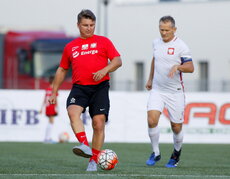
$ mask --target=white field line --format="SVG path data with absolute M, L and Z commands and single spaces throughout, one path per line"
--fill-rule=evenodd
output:
M 224 175 L 160 175 L 148 174 L 150 175 L 144 174 L 146 175 L 138 174 L 35 174 L 37 173 L 31 174 L 23 174 L 17 173 L 19 174 L 0 174 L 0 176 L 41 176 L 48 177 L 52 176 L 57 177 L 75 177 L 80 176 L 85 177 L 83 176 L 96 177 L 174 177 L 178 178 L 179 177 L 184 178 L 188 177 L 199 178 L 230 178 L 230 176 Z

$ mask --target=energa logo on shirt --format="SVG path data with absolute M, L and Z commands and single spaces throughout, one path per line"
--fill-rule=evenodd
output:
M 90 54 L 94 55 L 94 54 L 98 53 L 98 50 L 91 50 L 87 51 L 83 51 L 82 50 L 81 55 L 86 55 Z
M 80 54 L 78 51 L 76 51 L 72 53 L 73 58 L 75 58 L 79 56 L 79 54 L 82 55 L 87 55 L 92 54 L 93 55 L 98 53 L 98 50 L 90 50 L 86 51 L 82 51 Z
M 82 50 L 87 50 L 89 46 L 88 44 L 84 44 L 83 46 L 82 44 Z
M 79 56 L 80 55 L 91 55 L 89 54 L 93 55 L 98 53 L 98 50 L 94 48 L 98 47 L 97 46 L 97 43 L 91 43 L 90 45 L 88 44 L 84 44 L 81 46 L 81 50 L 84 50 L 80 52 L 76 51 L 75 50 L 79 47 L 77 46 L 72 48 L 72 51 L 74 51 L 72 54 L 73 58 L 75 58 Z M 93 50 L 90 50 L 91 49 Z
M 77 58 L 75 57 L 79 56 L 79 53 L 80 52 L 76 51 L 72 53 L 73 58 Z

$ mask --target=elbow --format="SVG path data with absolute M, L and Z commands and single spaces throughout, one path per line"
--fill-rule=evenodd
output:
M 121 67 L 122 65 L 122 61 L 120 57 L 117 61 L 117 65 L 116 63 L 117 68 Z
M 118 57 L 112 60 L 112 67 L 111 65 L 112 69 L 109 70 L 109 72 L 113 72 L 114 71 L 120 67 L 122 66 L 122 61 L 120 57 Z
M 190 65 L 189 65 L 187 70 L 189 70 L 187 72 L 189 73 L 193 73 L 194 71 L 194 65 L 192 64 Z
M 119 67 L 123 66 L 122 65 L 122 61 L 120 59 L 118 66 Z
M 194 68 L 193 66 L 190 70 L 190 73 L 193 73 L 194 72 Z
M 193 68 L 189 70 L 188 73 L 193 73 L 194 72 L 194 68 Z
M 190 62 L 186 62 L 184 66 L 182 65 L 184 69 L 184 72 L 189 73 L 193 73 L 194 71 L 194 66 L 192 61 L 188 61 Z

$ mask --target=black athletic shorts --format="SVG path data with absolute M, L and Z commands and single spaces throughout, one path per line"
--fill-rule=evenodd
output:
M 97 85 L 82 85 L 74 84 L 68 97 L 67 100 L 66 106 L 73 105 L 78 105 L 84 108 L 83 112 L 85 112 L 86 107 L 89 107 L 89 113 L 92 119 L 94 115 L 101 114 L 105 114 L 106 118 L 106 122 L 108 120 L 108 116 L 110 107 L 109 93 L 109 89 L 110 85 L 109 86 L 109 81 L 104 81 Z

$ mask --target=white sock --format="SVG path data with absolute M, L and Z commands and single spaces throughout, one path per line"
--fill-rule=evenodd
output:
M 174 148 L 176 151 L 180 151 L 181 147 L 182 147 L 183 137 L 184 135 L 182 130 L 177 134 L 173 133 Z
M 159 140 L 160 132 L 158 127 L 154 127 L 156 128 L 148 128 L 148 133 L 151 141 L 152 149 L 155 154 L 155 156 L 156 156 L 160 155 L 159 144 Z
M 47 128 L 46 126 L 45 140 L 51 140 L 52 133 L 53 125 L 52 123 L 48 123 Z

